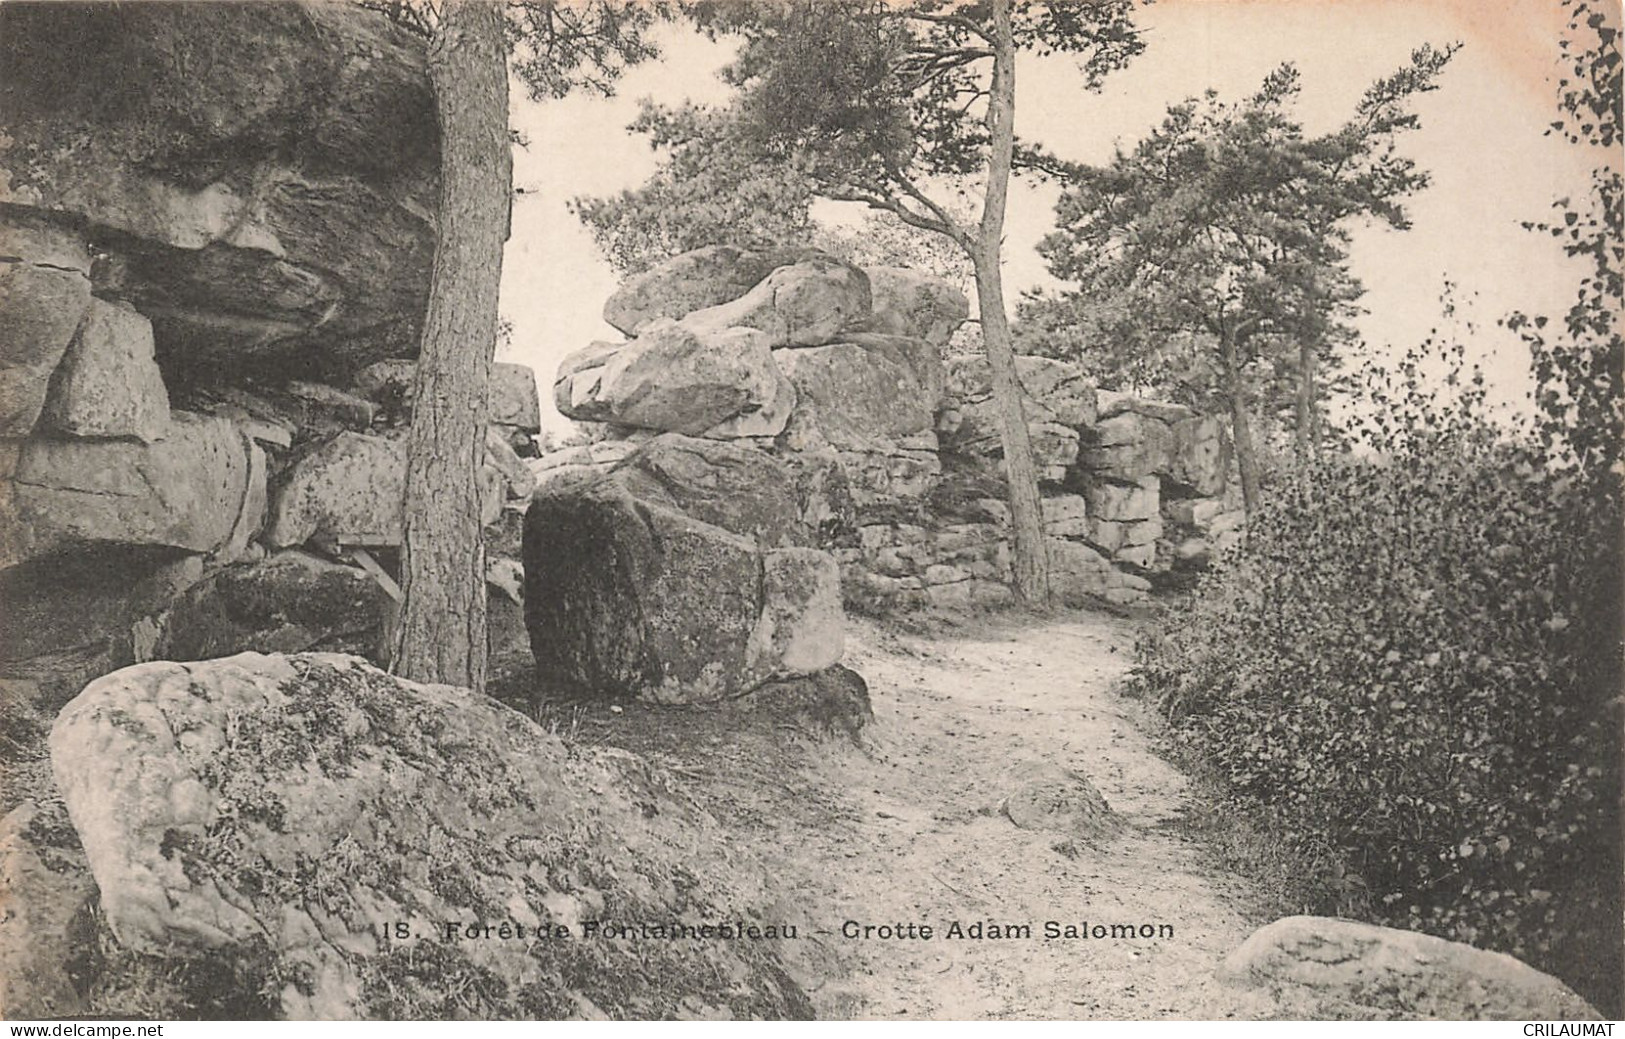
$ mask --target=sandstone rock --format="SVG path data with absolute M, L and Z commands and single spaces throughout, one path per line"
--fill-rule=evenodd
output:
M 490 375 L 488 421 L 504 430 L 529 436 L 540 432 L 539 400 L 534 371 L 527 366 L 497 361 L 492 366 Z M 354 374 L 350 381 L 353 392 L 373 404 L 377 415 L 388 425 L 401 425 L 410 421 L 418 367 L 415 360 L 396 358 L 375 362 Z
M 171 429 L 162 440 L 151 442 L 30 439 L 0 451 L 0 569 L 75 546 L 112 545 L 158 547 L 205 553 L 217 550 L 228 541 L 261 489 L 254 486 L 249 454 L 243 439 L 227 420 L 173 412 Z
M 1172 523 L 1206 530 L 1214 519 L 1225 511 L 1224 503 L 1218 499 L 1203 498 L 1166 501 L 1163 506 L 1164 515 Z
M 151 323 L 131 306 L 93 299 L 83 320 L 52 381 L 42 417 L 44 427 L 54 432 L 83 437 L 132 437 L 149 443 L 162 437 L 170 427 L 170 400 L 154 356 Z
M 281 391 L 292 399 L 303 416 L 300 425 L 314 428 L 323 418 L 333 426 L 365 432 L 372 426 L 377 413 L 377 406 L 370 401 L 329 385 L 301 380 L 287 382 Z
M 1047 763 L 1027 767 L 1019 772 L 1016 788 L 1004 800 L 1000 808 L 1015 826 L 1023 829 L 1049 831 L 1087 840 L 1098 840 L 1111 837 L 1121 830 L 1122 822 L 1088 778 L 1075 771 Z
M 742 297 L 766 278 L 777 268 L 821 255 L 814 250 L 793 248 L 756 250 L 717 244 L 676 256 L 626 280 L 604 305 L 603 320 L 625 334 L 634 336 L 643 324 L 659 318 L 681 319 L 689 314 Z
M 843 330 L 855 328 L 868 320 L 871 310 L 871 295 L 868 279 L 861 269 L 831 257 L 819 255 L 776 269 L 745 295 L 725 303 L 692 312 L 682 319 L 682 325 L 697 332 L 743 327 L 763 332 L 771 348 L 817 346 L 834 341 Z
M 159 633 L 148 659 L 191 661 L 232 655 L 250 649 L 281 653 L 321 650 L 371 656 L 377 654 L 389 598 L 378 583 L 360 568 L 326 561 L 299 551 L 283 551 L 261 561 L 222 568 L 185 592 L 159 619 Z
M 492 425 L 487 427 L 484 464 L 499 475 L 505 498 L 514 498 L 528 501 L 536 488 L 536 479 L 531 470 L 519 456 L 497 426 Z
M 767 453 L 746 446 L 664 433 L 638 448 L 616 470 L 615 478 L 641 501 L 653 502 L 769 546 L 791 545 L 802 537 L 792 475 L 784 465 Z
M 969 316 L 969 303 L 964 293 L 948 281 L 904 267 L 877 266 L 863 269 L 870 282 L 873 314 L 868 327 L 873 331 L 925 340 L 939 348 L 947 344 L 954 332 Z
M 573 418 L 610 421 L 623 425 L 697 435 L 737 415 L 763 410 L 779 391 L 779 374 L 763 333 L 743 328 L 698 331 L 662 319 L 644 326 L 641 335 L 607 356 L 602 364 L 571 372 L 557 383 L 555 391 L 569 394 L 556 400 L 562 413 Z
M 0 201 L 80 219 L 109 255 L 97 272 L 99 289 L 134 303 L 153 320 L 160 356 L 196 371 L 228 370 L 260 360 L 332 373 L 416 349 L 433 250 L 437 137 L 423 43 L 376 12 L 325 3 L 257 5 L 223 4 L 84 9 L 69 18 L 58 11 L 8 10 L 0 15 L 0 91 L 7 99 L 7 136 L 0 145 Z
M 538 487 L 555 478 L 571 473 L 606 472 L 642 445 L 625 440 L 605 440 L 546 453 L 538 458 L 526 460 L 526 464 L 534 476 Z
M 941 466 L 933 435 L 921 434 L 911 438 L 875 439 L 866 449 L 837 451 L 852 501 L 859 512 L 873 507 L 919 501 L 931 492 L 941 474 Z
M 51 376 L 67 350 L 91 301 L 89 280 L 83 273 L 10 260 L 0 247 L 0 436 L 21 437 L 32 431 L 46 400 Z
M 10 1021 L 77 1016 L 85 1011 L 78 987 L 84 984 L 93 952 L 94 929 L 88 909 L 97 892 L 60 798 L 43 801 L 25 801 L 0 820 L 0 1005 Z
M 498 362 L 493 364 L 491 372 L 489 422 L 503 426 L 512 427 L 531 435 L 540 433 L 540 407 L 535 372 L 527 366 L 513 363 Z
M 1174 426 L 1174 446 L 1167 468 L 1162 475 L 1171 495 L 1208 497 L 1220 495 L 1224 492 L 1231 460 L 1231 448 L 1221 420 L 1210 416 L 1196 416 Z
M 294 463 L 273 495 L 266 541 L 277 549 L 299 545 L 318 537 L 341 544 L 387 546 L 400 544 L 406 463 L 404 444 L 379 437 L 344 431 Z
M 760 619 L 752 633 L 750 650 L 758 667 L 771 668 L 776 677 L 816 674 L 839 663 L 844 647 L 844 617 L 841 606 L 839 569 L 829 553 L 810 548 L 791 547 L 768 552 L 763 559 L 763 605 Z
M 413 392 L 417 367 L 416 361 L 404 358 L 393 358 L 373 362 L 351 375 L 350 386 L 355 393 L 379 406 L 384 413 L 392 418 L 404 417 L 406 407 Z
M 672 787 L 670 779 L 624 752 L 567 745 L 524 716 L 467 690 L 399 680 L 349 657 L 327 654 L 272 656 L 246 653 L 220 661 L 140 664 L 97 680 L 60 714 L 49 738 L 53 769 L 95 877 L 107 923 L 123 948 L 215 963 L 215 976 L 293 979 L 266 992 L 265 1016 L 332 1019 L 738 1016 L 807 1016 L 807 998 L 776 969 L 772 942 L 649 940 L 629 956 L 620 941 L 584 939 L 583 922 L 759 921 L 772 903 L 759 862 L 731 848 L 719 826 Z M 491 938 L 447 935 L 445 923 L 491 923 Z M 572 937 L 534 940 L 543 923 L 568 927 Z M 503 921 L 525 928 L 525 938 L 497 936 Z M 407 939 L 385 933 L 395 920 L 410 928 Z M 647 979 L 679 977 L 684 985 L 651 985 Z
M 1094 424 L 1097 416 L 1097 392 L 1080 367 L 1073 363 L 1031 355 L 1017 355 L 1016 360 L 1018 378 L 1026 395 L 1025 408 L 1029 422 L 1051 422 L 1076 429 Z M 949 390 L 960 400 L 965 419 L 987 429 L 989 433 L 973 433 L 969 437 L 997 435 L 997 417 L 991 406 L 991 375 L 984 356 L 957 356 L 948 365 Z
M 1157 477 L 1150 476 L 1133 483 L 1096 481 L 1087 486 L 1084 493 L 1090 516 L 1102 520 L 1131 523 L 1160 517 L 1160 484 Z
M 895 352 L 844 342 L 819 347 L 778 351 L 774 356 L 795 387 L 801 407 L 809 413 L 809 420 L 829 443 L 840 449 L 862 450 L 873 446 L 877 438 L 898 437 L 932 430 L 936 396 L 911 359 Z
M 93 269 L 92 255 L 84 234 L 71 220 L 63 220 L 53 215 L 15 206 L 0 216 L 0 264 L 21 263 L 44 268 L 76 273 L 89 278 Z
M 791 380 L 776 366 L 774 385 L 768 399 L 758 408 L 743 412 L 704 431 L 701 435 L 708 438 L 719 439 L 768 438 L 777 436 L 785 430 L 798 402 L 798 394 Z
M 638 495 L 645 483 L 627 463 L 608 475 L 553 479 L 538 492 L 525 518 L 526 617 L 540 677 L 608 696 L 630 695 L 667 703 L 711 702 L 743 694 L 770 679 L 798 673 L 826 659 L 830 618 L 840 616 L 832 560 L 825 569 L 799 554 L 764 552 L 755 541 Z M 733 510 L 721 520 L 750 514 Z
M 1088 502 L 1083 496 L 1072 494 L 1044 496 L 1040 501 L 1046 532 L 1053 537 L 1066 538 L 1086 537 L 1090 529 Z
M 245 438 L 244 449 L 247 462 L 247 482 L 244 494 L 239 506 L 237 517 L 224 543 L 209 556 L 212 564 L 227 564 L 243 558 L 253 549 L 264 550 L 254 539 L 262 532 L 267 519 L 269 470 L 265 453 L 256 441 Z
M 1182 540 L 1172 547 L 1172 555 L 1175 566 L 1182 569 L 1205 569 L 1212 563 L 1213 547 L 1208 540 L 1198 537 L 1190 537 Z
M 766 717 L 779 727 L 789 726 L 802 733 L 821 738 L 841 736 L 857 743 L 863 728 L 874 721 L 867 683 L 857 672 L 838 664 L 809 675 L 771 681 L 751 692 L 725 704 L 722 714 L 746 722 Z
M 1509 956 L 1419 933 L 1326 917 L 1296 916 L 1280 919 L 1257 930 L 1223 962 L 1220 977 L 1237 983 L 1293 990 L 1295 996 L 1324 1000 L 1329 1016 L 1356 1016 L 1366 1019 L 1477 1020 L 1596 1020 L 1600 1014 L 1560 981 Z
M 1132 398 L 1118 398 L 1104 411 L 1102 419 L 1086 435 L 1082 458 L 1084 466 L 1101 476 L 1131 481 L 1154 475 L 1162 477 L 1169 485 L 1170 497 L 1212 497 L 1223 493 L 1230 460 L 1229 446 L 1218 419 L 1200 416 L 1181 406 Z
M 1079 457 L 1080 429 L 1095 420 L 1095 390 L 1076 365 L 1041 357 L 1017 356 L 1017 372 L 1025 392 L 1024 407 L 1035 460 L 1042 483 L 1062 484 Z M 956 454 L 989 459 L 1003 459 L 1002 421 L 992 395 L 991 378 L 984 358 L 958 358 L 949 365 L 948 390 L 958 401 L 956 421 L 946 439 L 948 449 Z
M 1115 563 L 1136 568 L 1142 570 L 1150 570 L 1154 565 L 1156 553 L 1155 544 L 1149 542 L 1144 544 L 1132 545 L 1125 545 L 1113 552 L 1112 558 Z

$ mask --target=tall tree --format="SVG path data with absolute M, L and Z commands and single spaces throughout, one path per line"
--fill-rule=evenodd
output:
M 1222 104 L 1213 92 L 1171 107 L 1162 125 L 1132 150 L 1099 167 L 1075 166 L 1057 207 L 1057 229 L 1039 247 L 1055 276 L 1075 286 L 1056 295 L 1028 298 L 1022 317 L 1040 328 L 1075 328 L 1061 349 L 1095 351 L 1095 367 L 1115 368 L 1150 383 L 1174 384 L 1189 401 L 1229 412 L 1246 507 L 1257 507 L 1261 472 L 1252 421 L 1260 394 L 1277 398 L 1283 384 L 1292 388 L 1300 445 L 1308 449 L 1319 391 L 1316 368 L 1333 344 L 1352 337 L 1347 323 L 1364 288 L 1348 268 L 1348 220 L 1372 216 L 1400 229 L 1409 225 L 1400 200 L 1427 184 L 1427 175 L 1393 148 L 1396 136 L 1418 124 L 1406 102 L 1431 88 L 1455 49 L 1422 47 L 1405 67 L 1368 89 L 1350 121 L 1331 135 L 1308 138 L 1289 110 L 1301 86 L 1296 68 L 1285 64 L 1269 75 L 1258 92 L 1237 104 Z
M 1012 516 L 1012 562 L 1015 591 L 1035 604 L 1049 599 L 1048 564 L 1032 450 L 1022 405 L 1002 284 L 1002 235 L 1010 176 L 1015 169 L 1052 170 L 1053 159 L 1015 139 L 1016 54 L 1023 50 L 1075 55 L 1090 86 L 1143 49 L 1130 18 L 1134 0 L 1080 0 L 1054 4 L 1025 0 L 921 0 L 902 4 L 878 0 L 790 0 L 772 5 L 698 4 L 691 9 L 708 32 L 740 34 L 743 46 L 723 76 L 740 90 L 735 104 L 717 121 L 710 141 L 674 137 L 674 156 L 730 155 L 739 183 L 759 183 L 766 170 L 791 172 L 774 182 L 791 205 L 804 207 L 811 196 L 860 203 L 920 230 L 943 236 L 967 258 L 975 273 L 983 343 L 999 413 Z M 624 196 L 596 214 L 580 208 L 589 223 L 624 234 L 623 216 L 637 221 L 644 197 Z M 972 220 L 959 217 L 948 202 L 953 187 L 980 189 L 980 208 Z M 656 114 L 664 126 L 676 126 L 682 114 Z
M 511 148 L 508 123 L 508 71 L 502 6 L 485 0 L 446 0 L 428 57 L 442 145 L 438 237 L 418 367 L 413 420 L 408 433 L 401 572 L 402 599 L 390 669 L 408 679 L 459 685 L 483 692 L 487 657 L 485 562 L 481 517 L 481 478 L 490 368 L 498 330 L 498 299 L 504 243 L 508 237 L 511 189 Z
M 507 4 L 484 0 L 445 0 L 438 6 L 404 0 L 372 2 L 398 23 L 430 38 L 429 71 L 435 94 L 441 153 L 438 236 L 417 373 L 413 422 L 408 432 L 401 570 L 402 599 L 394 634 L 390 670 L 410 679 L 484 689 L 487 659 L 486 590 L 480 482 L 488 411 L 489 375 L 499 331 L 498 307 L 503 248 L 510 230 L 513 140 L 508 121 L 509 54 L 534 98 L 560 97 L 578 83 L 607 94 L 625 64 L 654 55 L 642 32 L 664 8 L 625 0 L 572 3 L 543 0 Z

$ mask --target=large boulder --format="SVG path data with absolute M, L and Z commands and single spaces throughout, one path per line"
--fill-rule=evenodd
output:
M 526 465 L 532 472 L 537 488 L 556 478 L 575 474 L 608 472 L 642 445 L 629 440 L 604 440 L 586 444 L 581 444 L 545 453 L 538 458 L 526 460 Z
M 39 220 L 0 214 L 0 437 L 23 437 L 32 431 L 45 403 L 50 382 L 92 301 L 89 255 L 80 235 Z
M 540 405 L 534 370 L 521 364 L 498 362 L 493 364 L 490 372 L 488 421 L 508 433 L 517 433 L 527 437 L 540 431 Z M 386 425 L 402 425 L 410 422 L 418 366 L 413 359 L 391 358 L 370 364 L 353 375 L 349 383 L 354 393 L 372 404 Z
M 863 268 L 869 279 L 872 299 L 872 316 L 868 325 L 871 331 L 923 339 L 940 348 L 946 345 L 956 330 L 969 317 L 969 301 L 961 290 L 945 280 L 910 268 L 883 266 Z
M 808 1000 L 778 966 L 774 941 L 731 940 L 736 923 L 778 926 L 763 870 L 663 775 L 625 752 L 570 746 L 523 715 L 465 689 L 409 683 L 349 657 L 327 654 L 281 656 L 247 653 L 219 661 L 139 664 L 98 679 L 60 713 L 49 738 L 53 770 L 99 889 L 102 912 L 121 952 L 164 956 L 177 970 L 206 961 L 216 988 L 240 977 L 240 990 L 213 994 L 255 1008 L 254 1016 L 311 1019 L 781 1017 L 808 1015 Z M 632 928 L 729 925 L 730 932 L 683 940 L 606 936 L 604 922 Z
M 1415 932 L 1326 917 L 1296 916 L 1284 918 L 1258 929 L 1223 962 L 1220 974 L 1228 981 L 1282 990 L 1323 1003 L 1324 1016 L 1369 1019 L 1479 1020 L 1596 1020 L 1599 1012 L 1560 981 L 1510 956 Z
M 564 362 L 554 395 L 560 411 L 568 417 L 696 435 L 732 418 L 764 409 L 780 395 L 780 373 L 775 365 L 765 333 L 745 328 L 698 330 L 663 319 L 644 325 L 639 336 L 613 351 L 599 351 L 586 358 L 575 354 Z
M 779 350 L 774 356 L 796 389 L 798 407 L 806 411 L 826 439 L 837 448 L 856 450 L 866 448 L 878 437 L 898 437 L 932 430 L 940 387 L 940 365 L 930 363 L 936 351 L 925 341 L 875 335 L 861 342 L 842 342 L 810 348 Z
M 879 394 L 842 392 L 838 369 L 826 368 L 822 364 L 807 373 L 808 383 L 829 402 L 821 409 L 805 395 L 780 441 L 785 456 L 798 471 L 798 481 L 808 493 L 820 487 L 832 495 L 821 504 L 804 500 L 804 514 L 822 514 L 817 523 L 847 513 L 846 501 L 859 510 L 871 507 L 916 502 L 932 491 L 942 473 L 937 436 L 930 428 L 899 435 L 888 430 L 916 425 L 922 413 L 918 407 L 898 406 L 889 417 L 878 410 Z M 831 458 L 840 469 L 840 477 L 832 479 L 827 470 Z M 781 357 L 815 351 L 780 351 Z
M 1081 464 L 1099 477 L 1132 482 L 1152 475 L 1163 478 L 1170 497 L 1214 497 L 1224 493 L 1231 452 L 1219 419 L 1201 415 L 1184 406 L 1114 394 L 1104 399 L 1098 422 L 1085 433 Z
M 1061 484 L 1077 461 L 1080 447 L 1080 430 L 1096 420 L 1096 391 L 1077 365 L 1048 358 L 1024 355 L 1016 357 L 1018 378 L 1023 390 L 1023 407 L 1039 477 L 1044 483 Z M 992 390 L 991 375 L 984 357 L 955 357 L 948 367 L 948 391 L 957 404 L 943 430 L 947 450 L 968 457 L 1002 461 L 1003 456 L 1002 421 Z
M 0 1006 L 11 1021 L 83 1015 L 85 1010 L 80 988 L 88 981 L 95 938 L 90 908 L 97 891 L 60 798 L 24 801 L 0 820 Z
M 0 202 L 38 214 L 59 214 L 78 224 L 105 259 L 97 265 L 98 293 L 128 299 L 153 319 L 160 364 L 201 377 L 263 361 L 268 367 L 342 373 L 376 358 L 415 352 L 434 245 L 438 137 L 423 42 L 375 11 L 325 3 L 249 4 L 210 2 L 184 5 L 90 5 L 69 10 L 9 5 L 0 14 L 0 90 L 8 131 L 0 141 Z
M 659 504 L 770 546 L 787 546 L 803 538 L 791 472 L 782 463 L 765 452 L 744 445 L 665 433 L 641 446 L 617 469 L 617 479 L 642 501 Z
M 816 256 L 777 269 L 745 295 L 731 301 L 688 314 L 681 323 L 695 330 L 719 330 L 738 327 L 755 329 L 765 334 L 770 348 L 816 346 L 833 341 L 844 330 L 859 328 L 869 320 L 871 312 L 871 293 L 867 277 L 861 269 L 829 256 Z
M 268 652 L 334 651 L 369 656 L 377 655 L 390 599 L 381 586 L 362 569 L 327 561 L 300 551 L 284 551 L 262 560 L 222 568 L 189 589 L 160 615 L 148 659 L 191 661 L 232 655 L 250 649 Z
M 625 334 L 636 335 L 642 325 L 659 318 L 681 319 L 691 313 L 734 300 L 749 292 L 777 268 L 822 255 L 805 247 L 757 250 L 719 244 L 691 251 L 663 262 L 626 280 L 604 305 L 603 320 Z
M 401 539 L 406 465 L 405 447 L 400 441 L 345 431 L 299 459 L 289 470 L 273 497 L 265 541 L 274 548 L 292 547 L 317 538 L 333 543 L 379 546 L 399 545 Z
M 540 433 L 540 406 L 535 374 L 529 366 L 497 361 L 491 369 L 489 419 L 493 424 L 514 429 L 528 435 Z
M 197 553 L 211 553 L 250 536 L 263 519 L 265 469 L 258 450 L 227 420 L 174 411 L 166 436 L 150 444 L 129 440 L 33 439 L 0 445 L 0 569 L 65 549 L 101 545 L 176 549 Z
M 651 486 L 650 473 L 629 461 L 608 474 L 561 477 L 542 486 L 524 519 L 525 612 L 539 674 L 544 681 L 612 697 L 638 697 L 664 703 L 704 703 L 742 695 L 772 679 L 816 672 L 837 662 L 842 652 L 838 572 L 832 557 L 809 549 L 764 549 L 757 539 L 762 510 L 727 504 L 709 492 L 696 496 L 688 474 Z M 678 510 L 685 498 L 710 518 L 710 523 Z
M 82 437 L 132 437 L 149 443 L 161 438 L 170 427 L 170 400 L 155 358 L 151 323 L 129 305 L 94 299 L 57 371 L 43 413 L 43 427 L 52 432 Z
M 1017 376 L 1024 392 L 1023 405 L 1030 423 L 1048 422 L 1076 429 L 1092 425 L 1097 420 L 1097 391 L 1080 367 L 1074 363 L 1032 355 L 1017 355 L 1016 360 Z M 992 380 L 986 359 L 980 355 L 959 355 L 948 363 L 948 389 L 958 399 L 966 423 L 976 427 L 977 432 L 966 431 L 966 438 L 996 436 L 997 417 L 992 401 Z

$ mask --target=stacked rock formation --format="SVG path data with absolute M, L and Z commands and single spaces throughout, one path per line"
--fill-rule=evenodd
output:
M 8 5 L 0 14 L 0 92 L 8 123 L 0 142 L 0 682 L 52 709 L 94 677 L 139 659 L 190 659 L 256 649 L 374 651 L 389 596 L 348 554 L 359 545 L 384 562 L 398 541 L 412 370 L 432 254 L 437 161 L 432 98 L 422 42 L 358 6 L 313 4 L 96 6 L 60 10 Z M 533 373 L 516 365 L 497 365 L 487 457 L 488 519 L 508 532 L 507 554 L 517 555 L 517 515 L 534 484 L 520 454 L 533 454 L 539 409 Z
M 938 278 L 901 268 L 858 268 L 806 248 L 754 251 L 719 245 L 684 254 L 629 280 L 606 304 L 604 317 L 630 339 L 595 343 L 561 362 L 554 397 L 560 412 L 587 425 L 592 442 L 547 454 L 531 463 L 547 503 L 579 498 L 598 480 L 634 467 L 652 440 L 677 436 L 728 447 L 729 458 L 757 455 L 775 460 L 794 497 L 797 520 L 778 536 L 830 552 L 839 563 L 847 606 L 882 609 L 1008 601 L 1009 551 L 999 423 L 984 359 L 946 354 L 949 341 L 970 310 L 963 292 Z M 1159 573 L 1200 565 L 1235 535 L 1240 516 L 1228 478 L 1229 451 L 1220 423 L 1182 406 L 1097 391 L 1076 364 L 1025 355 L 1017 363 L 1040 476 L 1053 576 L 1064 597 L 1131 603 L 1146 597 Z M 538 617 L 531 627 L 540 658 L 558 652 L 559 619 Z M 545 569 L 562 544 L 538 534 L 536 568 Z

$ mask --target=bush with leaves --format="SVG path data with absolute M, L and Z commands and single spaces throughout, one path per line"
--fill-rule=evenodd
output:
M 1444 389 L 1429 390 L 1423 352 L 1414 352 L 1392 372 L 1368 369 L 1359 449 L 1314 460 L 1283 476 L 1250 526 L 1248 538 L 1202 585 L 1188 607 L 1142 643 L 1137 683 L 1168 712 L 1174 740 L 1215 768 L 1238 800 L 1305 847 L 1335 847 L 1364 886 L 1375 919 L 1513 953 L 1560 975 L 1617 1013 L 1620 939 L 1620 554 L 1617 500 L 1575 469 L 1550 466 L 1537 436 L 1520 435 L 1486 418 L 1480 376 L 1464 377 L 1459 347 Z

